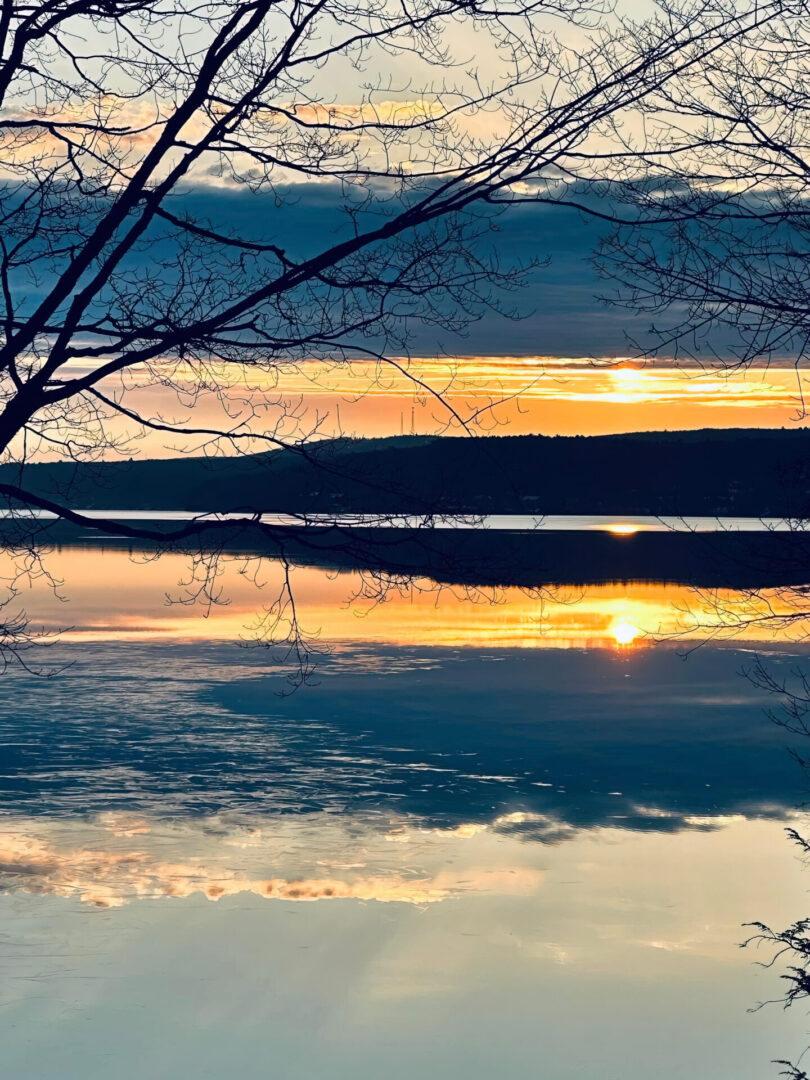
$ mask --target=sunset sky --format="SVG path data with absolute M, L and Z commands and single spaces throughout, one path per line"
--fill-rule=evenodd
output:
M 407 323 L 407 356 L 395 344 L 385 350 L 390 366 L 363 359 L 326 366 L 314 359 L 260 373 L 221 370 L 230 417 L 213 394 L 191 394 L 196 382 L 189 371 L 189 397 L 178 400 L 162 386 L 133 390 L 141 383 L 137 370 L 106 382 L 109 393 L 126 386 L 129 403 L 154 416 L 187 422 L 193 411 L 195 426 L 220 424 L 228 430 L 255 411 L 250 430 L 276 429 L 287 439 L 304 436 L 429 434 L 458 431 L 462 419 L 478 434 L 597 434 L 611 432 L 709 427 L 791 427 L 803 422 L 806 377 L 796 373 L 790 357 L 774 358 L 768 367 L 724 368 L 708 353 L 675 358 L 666 351 L 647 356 L 641 350 L 652 345 L 648 319 L 607 301 L 616 289 L 598 274 L 594 258 L 606 225 L 596 219 L 565 208 L 529 205 L 504 214 L 480 242 L 482 254 L 495 253 L 501 266 L 521 266 L 539 258 L 543 264 L 530 272 L 522 288 L 497 296 L 503 313 L 488 312 L 459 334 L 414 321 Z M 270 195 L 252 194 L 229 187 L 197 184 L 177 196 L 178 205 L 224 229 L 247 235 L 269 236 L 295 256 L 311 254 L 328 238 L 340 239 L 348 225 L 339 188 L 326 182 L 286 187 L 287 202 L 280 209 Z M 161 457 L 196 449 L 196 440 L 149 432 L 129 448 L 132 455 Z M 132 432 L 134 426 L 119 418 L 111 427 L 118 434 Z M 733 355 L 719 338 L 720 355 Z M 50 456 L 46 446 L 38 456 Z

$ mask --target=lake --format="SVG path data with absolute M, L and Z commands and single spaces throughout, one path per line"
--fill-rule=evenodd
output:
M 497 532 L 527 531 L 604 532 L 619 535 L 633 535 L 639 532 L 695 533 L 740 532 L 793 532 L 806 529 L 808 523 L 803 519 L 766 517 L 615 515 L 543 515 L 497 514 L 471 515 L 467 517 L 447 515 L 293 514 L 264 513 L 251 516 L 237 513 L 218 513 L 202 514 L 179 510 L 91 510 L 75 511 L 90 520 L 132 523 L 247 522 L 256 521 L 272 526 L 419 529 L 489 530 Z M 58 521 L 58 515 L 49 511 L 0 508 L 0 520 L 17 520 Z
M 20 579 L 17 603 L 46 634 L 63 630 L 50 648 L 23 654 L 39 673 L 10 668 L 0 709 L 0 993 L 4 1067 L 10 1075 L 44 1078 L 307 1077 L 491 1077 L 603 1080 L 767 1078 L 773 1058 L 798 1057 L 808 1038 L 802 1009 L 751 1008 L 780 994 L 778 970 L 756 966 L 771 954 L 739 947 L 755 918 L 780 927 L 806 914 L 807 876 L 784 828 L 803 826 L 804 777 L 787 752 L 789 736 L 765 717 L 768 696 L 743 675 L 757 653 L 784 675 L 808 658 L 787 592 L 698 591 L 676 583 L 628 582 L 536 588 L 435 588 L 429 580 L 374 591 L 359 572 L 293 566 L 292 587 L 316 676 L 293 693 L 299 658 L 256 646 L 286 575 L 280 563 L 234 555 L 216 564 L 214 603 L 199 602 L 200 567 L 179 553 L 161 556 L 96 544 L 56 547 L 45 560 L 58 589 L 40 577 Z M 750 618 L 757 599 L 785 621 Z

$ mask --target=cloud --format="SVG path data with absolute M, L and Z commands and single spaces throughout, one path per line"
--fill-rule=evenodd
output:
M 0 835 L 0 891 L 71 898 L 99 908 L 116 908 L 138 899 L 181 899 L 197 895 L 216 903 L 223 898 L 248 893 L 264 899 L 297 902 L 348 900 L 417 905 L 432 904 L 465 894 L 513 894 L 533 891 L 541 884 L 543 873 L 530 868 L 467 867 L 462 870 L 415 871 L 410 865 L 404 870 L 381 866 L 373 873 L 358 873 L 365 865 L 345 866 L 346 876 L 262 875 L 230 869 L 232 847 L 244 830 L 211 829 L 206 818 L 172 836 L 174 859 L 162 857 L 163 844 L 153 825 L 142 818 L 131 820 L 114 815 L 101 815 L 95 823 L 18 819 L 4 826 Z M 478 834 L 479 828 L 432 832 L 435 850 L 441 853 L 440 863 L 444 863 L 448 846 Z M 262 844 L 257 831 L 258 842 L 252 846 L 251 866 L 277 859 L 271 833 Z M 297 836 L 301 862 L 329 862 L 312 859 L 312 836 L 305 830 Z M 339 843 L 328 827 L 315 841 L 339 848 L 353 841 L 341 830 Z M 384 853 L 388 836 L 369 834 L 364 841 Z M 137 841 L 138 846 L 127 851 L 114 850 L 122 837 Z M 189 855 L 178 860 L 177 848 Z

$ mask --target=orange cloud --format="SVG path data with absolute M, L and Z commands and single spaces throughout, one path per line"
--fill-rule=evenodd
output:
M 302 902 L 344 899 L 418 905 L 437 903 L 461 894 L 522 893 L 537 889 L 543 877 L 539 871 L 523 868 L 467 868 L 463 870 L 414 873 L 410 866 L 404 872 L 389 868 L 370 873 L 341 876 L 266 876 L 230 870 L 230 836 L 227 831 L 212 841 L 200 827 L 174 837 L 173 849 L 180 845 L 195 850 L 203 840 L 210 846 L 208 852 L 181 860 L 162 858 L 159 839 L 149 848 L 152 827 L 143 821 L 132 832 L 114 816 L 104 815 L 93 824 L 60 822 L 52 838 L 47 823 L 19 820 L 0 834 L 0 891 L 73 898 L 97 907 L 116 908 L 137 899 L 184 898 L 199 894 L 212 901 L 247 893 L 266 899 Z M 446 861 L 446 844 L 476 832 L 432 830 L 441 841 L 442 862 Z M 271 839 L 265 850 L 257 843 L 251 862 L 273 857 Z M 124 838 L 137 837 L 140 846 L 129 851 L 112 850 Z M 380 840 L 385 848 L 385 836 L 368 838 Z M 340 846 L 348 842 L 341 836 Z

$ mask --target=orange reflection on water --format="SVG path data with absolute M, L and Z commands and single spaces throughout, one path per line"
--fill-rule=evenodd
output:
M 606 527 L 606 531 L 614 535 L 626 535 L 628 536 L 636 534 L 639 530 L 638 526 L 631 523 L 623 523 L 619 523 L 611 524 Z
M 614 621 L 611 627 L 613 635 L 618 646 L 626 648 L 633 645 L 643 633 L 640 628 L 633 623 L 625 616 L 621 616 Z
M 758 597 L 726 590 L 708 594 L 687 587 L 639 582 L 530 590 L 515 588 L 469 590 L 419 580 L 411 586 L 378 592 L 357 573 L 336 573 L 313 567 L 295 567 L 291 575 L 300 631 L 325 643 L 368 643 L 449 647 L 638 649 L 662 638 L 693 642 L 712 637 L 754 642 L 783 641 L 786 629 L 776 616 L 795 616 L 794 597 L 789 591 L 769 591 Z M 257 636 L 275 618 L 274 602 L 282 595 L 283 568 L 273 560 L 224 557 L 216 566 L 212 582 L 218 600 L 210 605 L 200 596 L 190 602 L 197 589 L 189 557 L 173 553 L 150 559 L 117 549 L 98 550 L 86 547 L 55 550 L 45 560 L 50 573 L 65 584 L 57 596 L 42 579 L 25 585 L 18 600 L 36 626 L 50 631 L 63 630 L 62 640 L 89 642 L 115 640 L 239 641 Z M 807 628 L 801 621 L 790 630 L 795 641 Z

